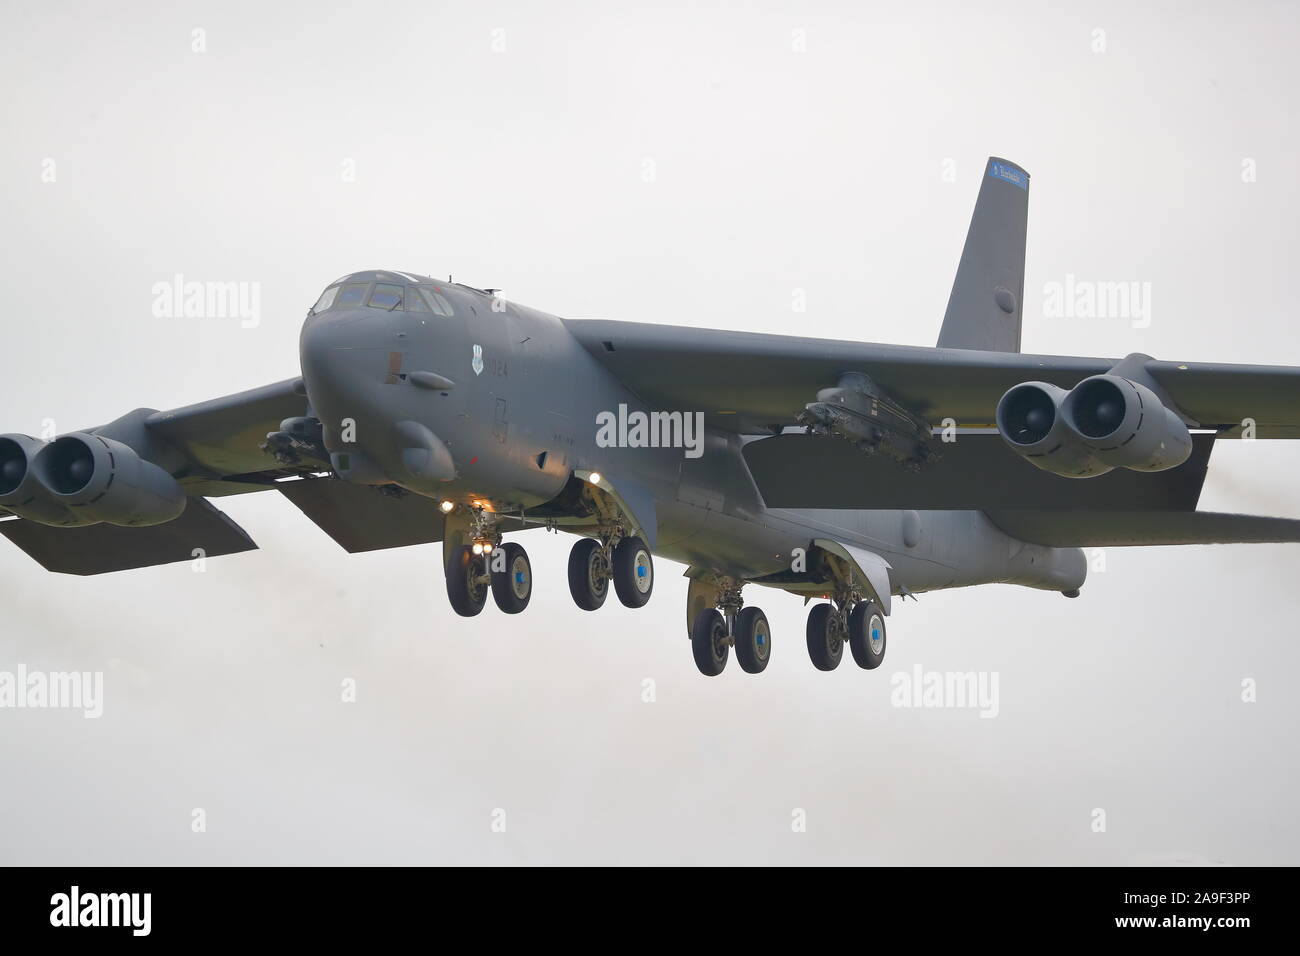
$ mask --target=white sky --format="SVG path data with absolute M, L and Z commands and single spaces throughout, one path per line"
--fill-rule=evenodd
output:
M 0 71 L 1 295 L 0 429 L 34 433 L 100 424 L 138 406 L 173 407 L 294 375 L 301 315 L 326 283 L 351 270 L 388 267 L 456 277 L 553 313 L 928 345 L 936 336 L 986 156 L 1003 155 L 1032 172 L 1025 351 L 1300 365 L 1294 296 L 1300 210 L 1296 8 L 1283 4 L 1083 4 L 1064 14 L 1027 4 L 696 3 L 371 3 L 344 12 L 319 3 L 51 4 L 8 0 Z M 1298 862 L 1295 597 L 1300 547 L 1260 546 L 1110 550 L 1078 600 L 1006 586 L 932 594 L 896 607 L 883 669 L 815 672 L 803 646 L 804 610 L 793 596 L 748 590 L 775 628 L 774 661 L 763 676 L 699 677 L 685 641 L 681 567 L 662 562 L 649 608 L 576 611 L 563 580 L 569 538 L 526 535 L 540 589 L 525 615 L 457 619 L 446 605 L 436 547 L 349 557 L 277 495 L 221 503 L 262 545 L 255 554 L 89 579 L 51 575 L 0 541 L 0 669 L 105 670 L 105 714 L 0 710 L 0 863 L 467 862 L 999 863 Z M 1290 443 L 1227 443 L 1216 450 L 1202 508 L 1300 516 Z M 915 667 L 999 673 L 1000 716 L 890 707 L 890 675 Z M 189 279 L 261 283 L 262 322 L 153 318 L 150 287 L 179 273 Z M 1151 282 L 1153 321 L 1043 319 L 1042 288 L 1065 278 Z M 358 703 L 339 702 L 344 678 L 357 680 Z M 192 808 L 207 810 L 207 833 L 190 832 Z M 1258 680 L 1258 703 L 1239 700 L 1245 678 Z M 1107 833 L 1091 833 L 1092 809 L 1107 811 Z M 806 290 L 808 313 L 791 312 L 793 290 Z M 791 832 L 794 808 L 807 811 L 807 833 Z M 206 30 L 206 53 L 191 52 L 193 29 Z M 490 831 L 495 808 L 506 810 L 506 833 Z

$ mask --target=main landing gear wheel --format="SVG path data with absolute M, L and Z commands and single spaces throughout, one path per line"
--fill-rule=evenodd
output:
M 762 672 L 770 660 L 771 640 L 770 626 L 764 614 L 758 607 L 748 606 L 741 609 L 735 618 L 734 628 L 735 648 L 737 660 L 744 671 L 753 674 Z
M 809 613 L 807 623 L 807 645 L 810 657 L 815 667 L 823 671 L 835 670 L 842 658 L 844 643 L 844 619 L 830 603 L 816 604 Z
M 874 669 L 883 662 L 886 648 L 886 630 L 883 616 L 878 606 L 870 601 L 862 601 L 855 606 L 849 619 L 850 648 L 855 662 L 864 669 Z
M 590 611 L 598 610 L 605 602 L 609 590 L 610 568 L 599 540 L 584 537 L 578 540 L 571 551 L 568 564 L 568 582 L 572 597 L 578 607 Z
M 654 576 L 652 556 L 640 537 L 630 537 L 622 540 L 615 549 L 613 557 L 613 580 L 619 600 L 630 609 L 644 606 L 650 598 L 653 588 Z
M 458 614 L 465 617 L 475 616 L 483 610 L 489 588 L 485 559 L 484 555 L 475 555 L 469 546 L 462 546 L 454 553 L 445 570 L 447 593 L 453 610 Z
M 491 587 L 494 600 L 500 610 L 509 614 L 519 613 L 527 607 L 531 598 L 532 582 L 531 564 L 524 547 L 512 542 L 504 545 L 490 556 L 488 566 L 494 568 L 491 577 Z M 495 570 L 498 566 L 503 570 Z
M 720 675 L 727 663 L 730 648 L 727 641 L 726 624 L 724 617 L 717 609 L 706 608 L 697 615 L 691 630 L 691 642 L 693 655 L 698 669 L 706 676 L 715 676 Z

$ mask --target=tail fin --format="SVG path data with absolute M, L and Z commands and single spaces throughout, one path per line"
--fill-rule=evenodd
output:
M 938 347 L 1010 352 L 1020 352 L 1029 180 L 1029 174 L 1014 163 L 991 156 L 983 179 L 937 343 Z

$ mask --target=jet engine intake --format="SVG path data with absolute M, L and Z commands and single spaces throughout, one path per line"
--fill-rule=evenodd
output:
M 1081 478 L 1093 477 L 1111 471 L 1113 466 L 1100 461 L 1068 425 L 1062 413 L 1062 406 L 1068 395 L 1064 389 L 1048 383 L 1026 382 L 1009 389 L 998 402 L 995 419 L 999 433 L 1008 446 L 1038 468 L 1064 477 Z
M 66 526 L 95 523 L 89 516 L 73 512 L 55 500 L 37 477 L 32 466 L 34 459 L 45 446 L 44 442 L 27 435 L 12 433 L 0 436 L 0 506 L 21 517 L 43 525 Z
M 179 517 L 186 504 L 186 493 L 168 471 L 139 457 L 135 451 L 121 442 L 90 433 L 74 432 L 59 437 L 39 450 L 32 461 L 30 469 L 51 500 L 75 515 L 89 519 L 80 523 L 104 522 L 122 526 L 141 526 L 161 524 Z
M 1176 467 L 1186 461 L 1192 450 L 1192 440 L 1187 425 L 1146 386 L 1114 374 L 1095 375 L 1079 383 L 1066 397 L 1060 412 L 1070 428 L 1098 460 L 1107 465 L 1148 472 L 1161 471 Z

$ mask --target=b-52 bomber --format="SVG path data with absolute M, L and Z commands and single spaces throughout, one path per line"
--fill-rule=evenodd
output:
M 1013 162 L 988 160 L 936 348 L 926 348 L 597 320 L 571 321 L 511 302 L 493 291 L 394 270 L 359 271 L 328 284 L 308 312 L 300 335 L 299 376 L 174 410 L 137 409 L 107 424 L 40 440 L 19 433 L 0 436 L 0 532 L 50 571 L 89 575 L 247 551 L 257 545 L 211 500 L 269 489 L 282 494 L 349 553 L 440 542 L 447 593 L 456 614 L 475 617 L 491 597 L 505 614 L 521 613 L 530 603 L 534 573 L 516 532 L 544 527 L 577 535 L 568 563 L 568 587 L 579 609 L 597 612 L 613 590 L 622 604 L 638 609 L 652 598 L 655 555 L 687 566 L 686 624 L 696 665 L 705 676 L 721 674 L 733 650 L 743 671 L 761 673 L 770 661 L 773 634 L 763 610 L 741 599 L 746 585 L 763 585 L 812 599 L 805 635 L 810 660 L 821 671 L 838 667 L 846 644 L 862 669 L 881 665 L 892 600 L 937 589 L 1006 582 L 1077 597 L 1087 574 L 1083 547 L 1300 541 L 1300 520 L 1197 511 L 1211 451 L 1218 440 L 1300 438 L 1300 369 L 1291 367 L 1033 355 L 1020 353 L 1029 175 Z

